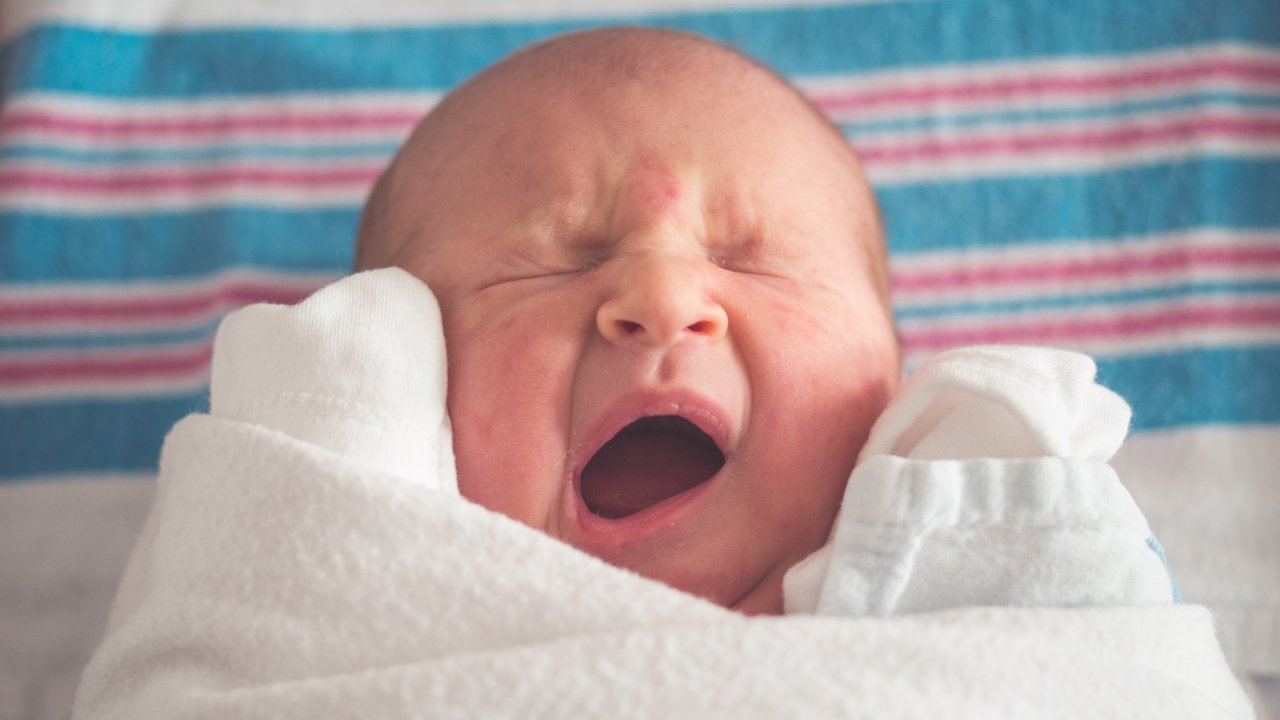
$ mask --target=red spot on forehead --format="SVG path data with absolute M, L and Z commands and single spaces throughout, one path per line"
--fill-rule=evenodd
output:
M 684 189 L 680 179 L 668 165 L 653 155 L 647 153 L 641 156 L 640 168 L 633 176 L 629 188 L 631 199 L 649 211 L 654 212 L 668 211 L 674 209 L 684 195 Z

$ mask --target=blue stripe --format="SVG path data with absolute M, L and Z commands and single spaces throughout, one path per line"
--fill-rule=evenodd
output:
M 330 31 L 260 29 L 179 31 L 149 35 L 62 26 L 36 26 L 0 49 L 0 67 L 6 67 L 5 91 L 46 90 L 118 96 L 200 96 L 372 88 L 449 88 L 506 53 L 553 34 L 600 24 L 647 24 L 697 32 L 737 46 L 788 75 L 832 74 L 892 67 L 1064 55 L 1088 55 L 1161 49 L 1214 41 L 1280 44 L 1280 7 L 1271 0 L 1243 0 L 1208 4 L 1195 0 L 1080 0 L 1069 2 L 1011 4 L 1003 1 L 888 3 L 504 23 L 454 24 L 444 26 Z
M 350 268 L 359 209 L 354 208 L 297 211 L 235 208 L 222 210 L 116 216 L 59 216 L 28 213 L 0 213 L 0 278 L 8 282 L 77 282 L 200 277 L 235 267 L 249 267 L 287 272 L 345 274 Z
M 37 144 L 22 145 L 15 142 L 0 147 L 0 162 L 38 160 L 93 165 L 143 163 L 204 163 L 243 159 L 331 160 L 338 159 L 365 158 L 378 162 L 386 162 L 399 146 L 399 142 L 378 142 L 294 145 L 286 144 L 250 144 L 224 143 L 203 147 L 150 147 L 113 149 L 79 148 Z
M 1048 241 L 1080 243 L 1113 243 L 1115 238 L 1165 233 L 1207 226 L 1244 230 L 1280 227 L 1280 202 L 1276 202 L 1275 188 L 1280 187 L 1280 161 L 1229 159 L 1214 157 L 1089 173 L 988 178 L 947 182 L 934 180 L 883 186 L 877 189 L 893 253 L 1006 247 Z
M 1049 107 L 1014 111 L 952 111 L 934 114 L 912 110 L 912 116 L 861 121 L 855 120 L 839 124 L 840 129 L 856 142 L 859 134 L 886 131 L 959 129 L 988 125 L 1025 125 L 1069 121 L 1131 118 L 1145 114 L 1195 110 L 1207 112 L 1213 109 L 1209 105 L 1260 110 L 1280 109 L 1280 93 L 1273 96 L 1258 96 L 1227 92 L 1213 92 L 1183 95 L 1155 100 L 1107 103 L 1082 107 L 1056 108 Z
M 1181 283 L 1158 287 L 1097 293 L 1084 293 L 1072 295 L 1052 295 L 988 301 L 971 301 L 901 306 L 895 306 L 895 316 L 899 321 L 933 319 L 951 316 L 963 316 L 1012 314 L 1030 310 L 1095 307 L 1111 311 L 1118 310 L 1116 306 L 1153 301 L 1181 300 L 1197 296 L 1245 295 L 1257 300 L 1259 296 L 1273 295 L 1280 299 L 1280 280 L 1258 281 L 1225 281 Z M 1052 283 L 1048 288 L 1060 293 L 1065 289 Z
M 1244 230 L 1280 228 L 1280 203 L 1275 202 L 1275 188 L 1280 187 L 1280 162 L 1213 159 L 1086 174 L 1071 174 L 896 185 L 878 189 L 894 254 L 996 247 L 1051 241 L 1109 244 L 1116 238 L 1173 232 L 1208 226 Z M 9 211 L 0 213 L 0 279 L 10 282 L 72 282 L 197 276 L 236 266 L 341 273 L 349 267 L 359 209 L 349 208 L 298 210 L 240 207 L 151 214 L 93 215 L 57 215 Z
M 187 413 L 207 410 L 206 396 L 198 394 L 145 399 L 69 401 L 0 405 L 0 428 L 5 438 L 5 452 L 0 453 L 0 482 L 34 475 L 88 472 L 153 472 L 163 438 L 171 425 Z M 1166 354 L 1099 359 L 1099 380 L 1124 395 L 1134 408 L 1134 430 L 1145 431 L 1204 424 L 1280 423 L 1280 346 L 1231 349 L 1198 349 Z
M 179 330 L 140 333 L 135 331 L 112 332 L 108 329 L 99 331 L 87 330 L 71 335 L 64 334 L 46 335 L 0 335 L 0 353 L 17 353 L 27 351 L 68 350 L 85 350 L 101 348 L 145 348 L 164 345 L 187 345 L 211 339 L 221 318 L 215 320 L 192 327 Z
M 86 400 L 17 405 L 0 405 L 0 425 L 5 441 L 5 451 L 0 454 L 0 482 L 37 475 L 97 472 L 155 472 L 163 438 L 175 421 L 192 412 L 207 412 L 207 393 L 126 400 Z
M 1204 424 L 1280 423 L 1280 346 L 1193 349 L 1177 352 L 1097 359 L 1099 382 L 1121 394 L 1133 408 L 1133 430 L 1143 431 Z

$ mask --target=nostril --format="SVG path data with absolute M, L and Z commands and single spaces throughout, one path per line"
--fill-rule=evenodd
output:
M 643 326 L 639 323 L 627 320 L 618 320 L 617 323 L 624 335 L 631 335 L 636 333 L 643 329 Z
M 714 323 L 706 320 L 702 320 L 689 325 L 687 329 L 696 334 L 708 334 L 712 332 L 714 328 Z

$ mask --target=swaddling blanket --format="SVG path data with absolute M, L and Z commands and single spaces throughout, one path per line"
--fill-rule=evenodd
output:
M 1206 609 L 1191 606 L 1059 609 L 975 608 L 887 618 L 816 617 L 748 618 L 618 569 L 458 496 L 444 398 L 444 347 L 434 300 L 427 288 L 397 269 L 360 274 L 329 287 L 296 308 L 257 305 L 222 326 L 215 355 L 211 413 L 181 420 L 166 439 L 156 502 L 123 579 L 106 638 L 85 672 L 75 708 L 76 717 L 381 717 L 1045 717 L 1245 718 L 1251 713 L 1222 656 Z

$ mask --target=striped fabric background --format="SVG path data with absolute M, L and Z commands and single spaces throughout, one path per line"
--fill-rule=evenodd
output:
M 448 89 L 510 50 L 560 32 L 605 23 L 642 23 L 695 31 L 736 46 L 794 79 L 842 127 L 865 159 L 889 225 L 897 316 L 909 366 L 949 346 L 986 342 L 1048 343 L 1088 351 L 1099 360 L 1101 379 L 1131 401 L 1136 440 L 1212 426 L 1240 432 L 1280 427 L 1280 3 L 1270 0 L 887 1 L 846 3 L 691 0 L 694 11 L 665 0 L 626 0 L 607 13 L 573 0 L 547 0 L 534 11 L 511 10 L 436 20 L 393 0 L 370 0 L 360 23 L 321 17 L 290 25 L 285 2 L 263 5 L 270 22 L 255 23 L 254 3 L 135 0 L 118 21 L 100 4 L 17 0 L 0 46 L 0 486 L 84 476 L 152 473 L 164 434 L 183 415 L 204 408 L 212 334 L 224 312 L 249 302 L 292 302 L 348 271 L 358 209 L 374 178 L 418 118 Z
M 1203 423 L 1280 422 L 1280 10 L 1265 0 L 1224 4 L 1208 14 L 1197 1 L 1143 0 L 1135 2 L 1033 3 L 1016 13 L 1000 2 L 871 4 L 604 18 L 608 22 L 645 22 L 696 31 L 735 44 L 793 77 L 847 131 L 867 163 L 889 223 L 898 316 L 909 363 L 951 345 L 994 341 L 1050 343 L 1087 350 L 1101 361 L 1103 379 L 1132 400 L 1137 430 Z M 150 470 L 167 426 L 202 405 L 211 335 L 222 312 L 250 301 L 292 302 L 347 270 L 357 209 L 373 178 L 418 117 L 444 92 L 482 66 L 527 42 L 595 22 L 579 20 L 331 30 L 247 28 L 137 32 L 37 23 L 5 43 L 0 164 L 0 481 L 62 473 Z

